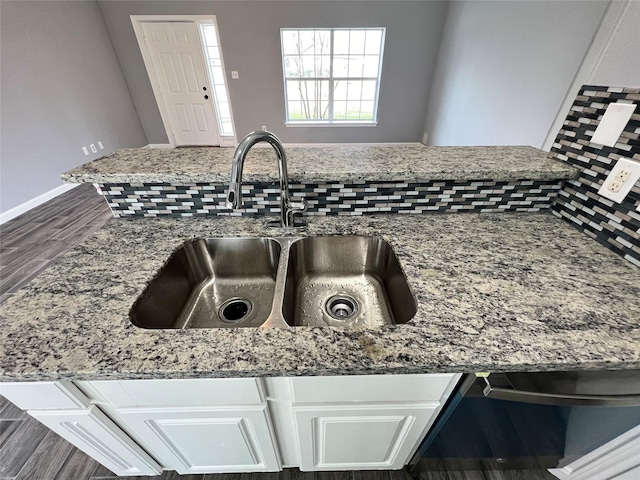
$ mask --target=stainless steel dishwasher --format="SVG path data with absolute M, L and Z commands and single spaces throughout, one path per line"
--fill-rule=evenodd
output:
M 506 373 L 483 375 L 471 374 L 463 377 L 457 390 L 420 446 L 408 467 L 411 472 L 447 469 L 505 468 L 561 468 L 592 451 L 640 424 L 640 370 L 615 371 Z

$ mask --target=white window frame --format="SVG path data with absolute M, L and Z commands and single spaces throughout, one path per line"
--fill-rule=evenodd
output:
M 283 84 L 285 104 L 285 126 L 290 127 L 339 127 L 350 126 L 373 127 L 377 126 L 379 97 L 384 50 L 386 35 L 386 27 L 329 28 L 323 28 L 319 27 L 311 28 L 289 28 L 281 28 L 280 34 L 281 46 L 281 59 L 283 74 Z M 331 60 L 329 77 L 294 77 L 294 79 L 306 81 L 329 81 L 329 120 L 316 119 L 304 120 L 290 120 L 289 113 L 287 91 L 287 80 L 283 39 L 283 32 L 288 31 L 301 31 L 303 30 L 311 31 L 324 30 L 329 30 L 331 38 L 330 43 L 330 56 Z M 378 70 L 376 77 L 333 77 L 334 43 L 334 31 L 353 31 L 355 30 L 382 30 L 381 47 L 379 55 Z M 373 116 L 373 120 L 334 120 L 333 115 L 334 101 L 333 97 L 334 91 L 334 80 L 355 81 L 376 80 L 376 91 L 374 101 Z

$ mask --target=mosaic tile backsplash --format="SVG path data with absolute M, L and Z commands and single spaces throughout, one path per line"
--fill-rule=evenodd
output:
M 479 180 L 475 181 L 436 181 L 416 183 L 398 182 L 311 183 L 290 185 L 291 192 L 294 197 L 305 197 L 308 205 L 305 215 L 358 215 L 378 213 L 479 212 L 521 211 L 532 212 L 549 209 L 561 188 L 562 180 L 543 180 L 497 181 Z M 106 199 L 116 217 L 128 217 L 143 216 L 147 217 L 164 216 L 180 217 L 200 215 L 279 215 L 279 185 L 267 183 L 243 185 L 244 208 L 233 212 L 224 205 L 228 185 L 220 183 L 214 184 L 178 185 L 166 183 L 126 184 L 95 185 Z
M 619 158 L 626 158 L 640 162 L 640 106 L 635 111 L 615 146 L 611 148 L 589 142 L 608 105 L 615 102 L 640 104 L 640 88 L 625 88 L 585 85 L 581 89 L 552 147 L 550 156 L 578 168 L 581 173 L 573 180 L 567 180 L 552 208 L 553 213 L 567 220 L 596 240 L 634 264 L 640 267 L 640 212 L 636 210 L 640 202 L 640 183 L 635 186 L 623 202 L 619 204 L 600 196 L 597 192 Z

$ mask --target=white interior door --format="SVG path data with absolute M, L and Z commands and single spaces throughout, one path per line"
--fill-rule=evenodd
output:
M 213 93 L 210 84 L 199 34 L 195 22 L 189 21 L 178 22 L 142 22 L 145 44 L 148 49 L 153 69 L 150 73 L 157 97 L 163 103 L 164 110 L 175 146 L 200 145 L 220 145 L 220 137 L 217 124 Z

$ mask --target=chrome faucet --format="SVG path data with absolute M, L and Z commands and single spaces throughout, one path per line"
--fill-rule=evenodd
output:
M 277 155 L 280 181 L 280 199 L 281 217 L 280 226 L 286 228 L 295 228 L 294 215 L 297 213 L 302 213 L 306 207 L 306 203 L 304 199 L 295 202 L 291 200 L 291 196 L 289 192 L 287 167 L 286 162 L 286 155 L 282 144 L 278 138 L 272 133 L 267 131 L 254 131 L 243 138 L 236 149 L 232 166 L 232 175 L 226 201 L 227 208 L 238 209 L 242 204 L 242 194 L 241 190 L 243 166 L 247 155 L 250 149 L 257 143 L 262 141 L 267 142 L 273 147 Z

